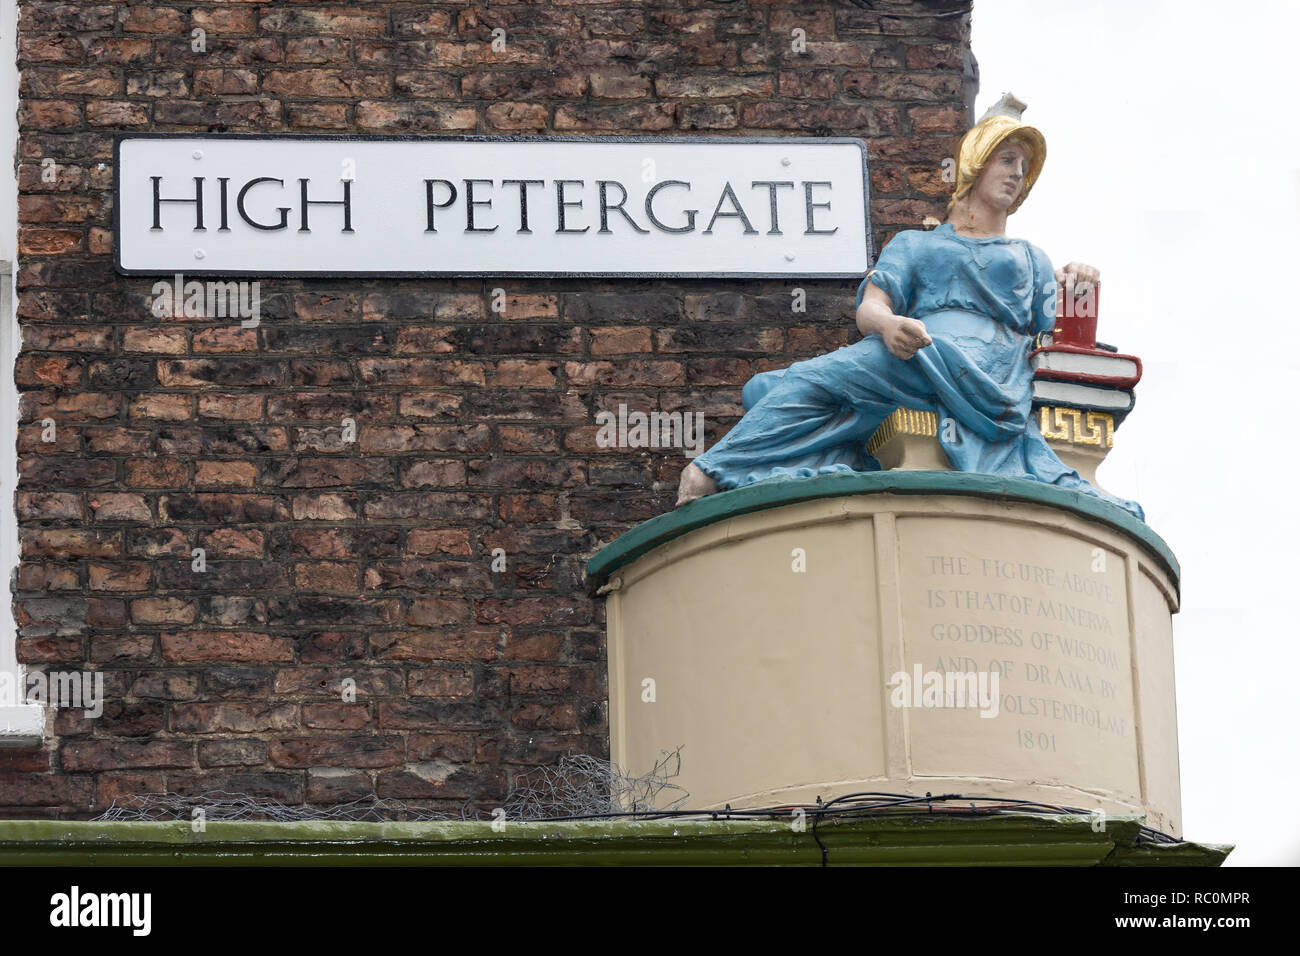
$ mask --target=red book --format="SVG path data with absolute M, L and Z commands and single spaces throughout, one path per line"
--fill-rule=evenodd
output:
M 1057 315 L 1052 337 L 1056 343 L 1095 349 L 1099 298 L 1099 285 L 1094 285 L 1082 296 L 1074 296 L 1074 289 L 1058 288 Z
M 1035 349 L 1029 355 L 1034 380 L 1059 382 L 1113 389 L 1132 389 L 1142 377 L 1141 361 L 1136 356 L 1118 353 L 1113 347 L 1099 347 L 1096 339 L 1099 287 L 1094 284 L 1084 295 L 1075 296 L 1072 289 L 1059 289 L 1056 323 L 1051 333 L 1038 336 Z

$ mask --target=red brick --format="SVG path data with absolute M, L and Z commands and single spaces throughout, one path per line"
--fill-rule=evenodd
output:
M 194 744 L 190 741 L 157 739 L 153 740 L 79 740 L 66 743 L 60 747 L 60 757 L 63 768 L 72 772 L 81 771 L 115 770 L 127 768 L 185 768 L 194 764 Z
M 297 723 L 297 707 L 291 704 L 268 704 L 260 702 L 239 702 L 229 701 L 209 703 L 174 703 L 170 711 L 170 728 L 173 733 L 213 734 L 218 733 L 252 733 L 293 729 Z
M 407 677 L 409 695 L 413 697 L 470 697 L 474 691 L 474 675 L 468 667 L 428 667 L 409 670 Z
M 126 484 L 132 487 L 177 487 L 188 483 L 189 467 L 186 462 L 174 460 L 134 460 L 125 462 Z
M 315 730 L 335 730 L 354 731 L 361 730 L 373 724 L 373 715 L 369 706 L 361 703 L 313 703 L 302 705 L 302 725 L 304 729 Z
M 431 661 L 440 660 L 490 660 L 496 657 L 499 637 L 496 630 L 486 630 L 445 632 L 428 630 L 379 633 L 369 635 L 371 648 L 376 658 L 396 660 Z
M 293 642 L 290 638 L 252 632 L 192 631 L 161 634 L 161 650 L 165 660 L 182 662 L 231 661 L 264 662 L 279 662 L 293 660 Z
M 290 768 L 303 768 L 319 766 L 335 766 L 373 768 L 398 766 L 403 762 L 404 738 L 394 735 L 382 736 L 324 737 L 273 740 L 270 746 L 270 761 L 274 766 Z
M 181 598 L 142 598 L 131 601 L 131 617 L 134 622 L 145 624 L 188 624 L 194 622 L 196 613 L 194 602 Z
M 151 518 L 151 512 L 144 496 L 137 494 L 113 493 L 104 493 L 92 497 L 89 504 L 96 521 L 115 521 L 124 520 L 148 522 Z
M 359 589 L 360 572 L 357 565 L 343 562 L 297 562 L 294 569 L 295 587 L 301 591 L 314 592 L 357 593 Z
M 469 533 L 467 529 L 414 529 L 408 534 L 407 547 L 409 552 L 416 555 L 429 554 L 453 554 L 466 555 L 470 554 Z
M 110 701 L 98 722 L 67 710 L 53 715 L 51 750 L 0 751 L 0 811 L 63 818 L 88 815 L 125 793 L 231 789 L 286 801 L 342 802 L 380 794 L 454 811 L 499 805 L 514 768 L 551 765 L 565 752 L 605 754 L 603 611 L 581 588 L 585 559 L 621 531 L 670 509 L 681 457 L 598 447 L 593 414 L 619 407 L 705 413 L 711 440 L 740 418 L 740 389 L 750 376 L 853 340 L 844 282 L 806 281 L 810 317 L 791 314 L 787 283 L 639 280 L 266 278 L 258 329 L 221 317 L 153 315 L 152 279 L 113 271 L 113 130 L 204 132 L 722 134 L 863 137 L 869 144 L 876 244 L 942 210 L 952 186 L 940 175 L 964 128 L 968 21 L 843 4 L 432 4 L 227 3 L 187 6 L 100 2 L 19 5 L 18 203 L 19 429 L 17 656 L 30 664 L 104 670 Z M 207 550 L 207 571 L 191 570 L 191 548 Z M 57 421 L 57 442 L 40 441 L 44 417 Z M 192 51 L 190 29 L 206 30 L 206 52 Z M 809 36 L 805 53 L 790 49 L 796 26 Z M 493 28 L 507 30 L 507 49 L 492 50 Z M 357 703 L 341 699 L 345 679 L 356 681 Z M 492 571 L 493 548 L 505 549 L 506 570 Z M 343 419 L 356 422 L 356 443 L 343 441 Z

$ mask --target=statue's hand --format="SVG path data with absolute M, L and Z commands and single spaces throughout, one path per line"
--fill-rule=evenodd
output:
M 1099 283 L 1100 274 L 1098 269 L 1087 264 L 1076 262 L 1072 262 L 1055 271 L 1055 279 L 1058 284 L 1067 295 L 1072 289 L 1076 299 L 1089 293 L 1093 287 Z
M 889 352 L 901 360 L 909 360 L 922 348 L 933 343 L 923 323 L 916 319 L 903 316 L 893 316 L 894 321 L 888 322 L 880 332 Z

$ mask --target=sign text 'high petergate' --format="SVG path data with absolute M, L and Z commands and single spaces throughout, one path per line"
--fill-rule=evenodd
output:
M 678 276 L 854 278 L 865 274 L 871 261 L 865 143 L 856 139 L 396 137 L 125 135 L 118 140 L 116 162 L 117 267 L 121 273 L 284 276 Z

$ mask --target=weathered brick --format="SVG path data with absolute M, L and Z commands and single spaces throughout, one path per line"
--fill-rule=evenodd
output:
M 104 703 L 102 715 L 95 722 L 95 732 L 101 736 L 122 737 L 153 737 L 165 731 L 165 706 L 159 701 L 133 701 L 128 703 L 118 699 L 110 699 Z
M 133 772 L 102 772 L 95 775 L 95 807 L 105 809 L 113 805 L 122 806 L 131 798 L 142 794 L 159 793 L 165 791 L 166 787 L 164 773 L 159 771 L 141 773 Z
M 195 462 L 194 483 L 196 487 L 212 487 L 216 486 L 237 487 L 251 487 L 255 482 L 257 474 L 256 464 L 249 462 L 210 461 Z
M 264 765 L 267 760 L 267 745 L 265 741 L 253 739 L 231 739 L 227 740 L 201 740 L 198 745 L 198 759 L 200 766 L 205 768 L 220 767 L 248 766 L 254 767 Z
M 149 419 L 171 421 L 187 420 L 193 416 L 194 398 L 188 395 L 159 394 L 139 397 L 132 401 L 129 408 L 129 416 L 134 419 Z
M 257 329 L 220 316 L 154 314 L 153 278 L 114 271 L 114 131 L 338 133 L 704 134 L 864 137 L 869 148 L 875 244 L 942 212 L 951 188 L 941 172 L 965 128 L 969 21 L 898 0 L 875 4 L 610 4 L 208 3 L 192 7 L 103 1 L 19 5 L 18 277 L 19 356 L 17 657 L 30 666 L 103 669 L 109 699 L 99 721 L 64 708 L 51 717 L 49 750 L 0 750 L 0 811 L 14 815 L 85 816 L 130 793 L 224 789 L 292 803 L 391 797 L 447 808 L 498 806 L 516 769 L 553 764 L 564 753 L 608 754 L 603 609 L 582 590 L 585 559 L 624 530 L 671 509 L 681 450 L 601 448 L 594 415 L 619 408 L 703 413 L 710 443 L 741 417 L 740 389 L 752 374 L 854 342 L 851 281 L 802 280 L 809 312 L 791 312 L 790 282 L 639 279 L 264 277 Z M 205 30 L 205 51 L 192 50 L 191 29 Z M 507 31 L 506 49 L 492 49 L 494 28 Z M 193 569 L 194 547 L 205 549 L 206 570 Z
M 145 497 L 139 494 L 117 493 L 101 493 L 92 497 L 88 504 L 96 521 L 125 521 L 148 522 L 151 518 L 151 512 Z
M 428 630 L 374 633 L 367 636 L 375 658 L 397 660 L 432 661 L 439 660 L 490 660 L 496 657 L 499 638 L 497 630 L 480 630 L 432 631 Z
M 288 638 L 263 633 L 247 632 L 192 631 L 162 633 L 161 648 L 164 659 L 177 662 L 236 661 L 282 662 L 293 660 L 293 642 Z
M 381 771 L 376 777 L 375 792 L 381 798 L 408 800 L 450 798 L 461 800 L 476 796 L 482 799 L 499 799 L 505 793 L 505 775 L 500 769 L 479 767 L 460 767 L 447 761 L 436 760 L 409 764 L 398 770 Z
M 374 789 L 369 775 L 364 772 L 332 767 L 315 767 L 308 769 L 306 799 L 313 804 L 349 803 L 374 796 Z
M 196 673 L 176 670 L 142 671 L 132 683 L 129 690 L 132 697 L 171 700 L 192 700 L 199 695 L 199 678 Z M 189 623 L 183 620 L 174 620 L 166 623 Z M 143 602 L 133 602 L 133 614 L 136 605 Z M 184 617 L 182 613 L 176 617 Z
M 156 655 L 156 640 L 152 634 L 134 633 L 136 634 L 92 634 L 90 660 L 100 663 L 136 662 L 153 660 Z
M 396 668 L 371 666 L 361 669 L 347 666 L 332 668 L 283 668 L 276 671 L 273 688 L 277 697 L 315 696 L 342 700 L 345 692 L 345 681 L 351 681 L 350 685 L 358 700 L 369 697 L 402 695 L 404 686 L 402 672 Z
M 294 567 L 294 584 L 299 590 L 313 592 L 355 593 L 359 590 L 360 573 L 358 565 L 340 562 L 298 562 Z
M 319 737 L 273 740 L 270 745 L 269 762 L 275 766 L 289 768 L 304 768 L 312 766 L 336 766 L 374 768 L 396 766 L 402 762 L 404 749 L 403 738 L 395 735 L 381 736 L 335 737 Z
M 18 493 L 16 500 L 16 509 L 20 520 L 76 520 L 83 517 L 82 496 L 76 493 L 46 493 L 25 491 Z
M 422 597 L 412 602 L 408 616 L 408 623 L 420 627 L 432 627 L 467 624 L 473 619 L 473 609 L 470 599 L 446 597 Z
M 114 770 L 125 768 L 183 768 L 193 766 L 195 758 L 194 743 L 190 741 L 157 739 L 151 740 L 96 740 L 73 740 L 62 745 L 59 750 L 62 768 L 73 772 L 80 771 Z
M 580 625 L 589 622 L 591 613 L 590 606 L 585 602 L 556 598 L 519 598 L 511 600 L 489 599 L 478 602 L 477 619 L 480 623 L 491 624 L 502 623 L 514 626 L 535 624 L 556 625 Z
M 122 549 L 122 532 L 92 531 L 69 529 L 23 529 L 20 533 L 21 550 L 25 556 L 45 556 L 63 558 L 92 557 L 110 557 L 120 554 Z
M 304 704 L 302 708 L 302 725 L 305 730 L 330 730 L 357 731 L 373 725 L 373 715 L 370 705 L 354 702 L 352 703 L 318 703 Z
M 266 545 L 264 532 L 256 529 L 241 529 L 223 528 L 199 535 L 199 542 L 209 555 L 225 557 L 255 557 L 264 554 Z
M 68 807 L 84 809 L 90 807 L 94 786 L 92 778 L 88 776 L 0 772 L 0 805 L 16 807 Z M 70 768 L 65 765 L 66 770 L 77 769 Z
M 412 697 L 469 697 L 473 694 L 475 683 L 472 671 L 466 667 L 428 667 L 409 671 L 407 677 L 408 694 Z
M 250 733 L 287 730 L 295 727 L 297 722 L 297 707 L 291 704 L 276 704 L 232 702 L 210 703 L 176 703 L 171 706 L 170 729 L 176 733 L 212 734 L 217 733 Z
M 247 795 L 252 798 L 264 801 L 275 801 L 287 805 L 301 804 L 306 790 L 301 774 L 245 771 L 241 772 L 167 773 L 168 790 L 185 795 L 196 796 L 215 791 Z

